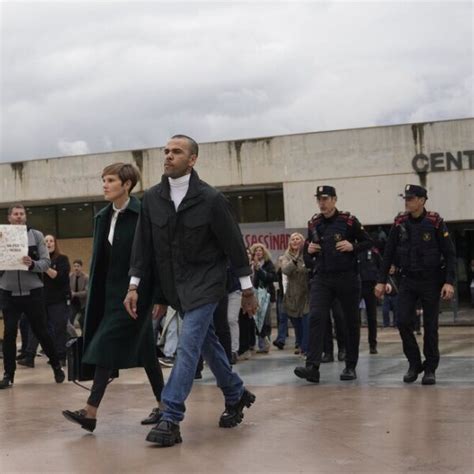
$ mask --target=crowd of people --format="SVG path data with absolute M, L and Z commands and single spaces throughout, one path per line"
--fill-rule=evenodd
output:
M 335 187 L 318 185 L 315 196 L 319 211 L 308 221 L 308 234 L 292 233 L 285 253 L 274 262 L 265 244 L 257 243 L 246 249 L 233 211 L 223 195 L 201 180 L 194 169 L 198 155 L 198 145 L 191 137 L 176 135 L 166 144 L 163 181 L 146 191 L 141 201 L 130 195 L 141 175 L 131 164 L 117 163 L 106 167 L 102 174 L 104 198 L 111 203 L 96 215 L 90 277 L 83 272 L 81 259 L 74 260 L 72 270 L 67 256 L 62 254 L 56 237 L 28 227 L 29 254 L 22 259 L 28 270 L 0 272 L 0 301 L 5 327 L 3 346 L 4 374 L 0 389 L 12 388 L 17 363 L 33 369 L 39 343 L 49 360 L 56 383 L 63 383 L 67 339 L 80 329 L 83 340 L 82 363 L 94 385 L 83 409 L 62 411 L 66 418 L 91 432 L 96 428 L 97 413 L 108 384 L 118 369 L 144 367 L 157 404 L 141 423 L 154 425 L 146 440 L 164 447 L 182 442 L 179 426 L 184 417 L 185 403 L 195 379 L 201 378 L 204 360 L 213 373 L 226 401 L 218 425 L 229 429 L 239 424 L 255 398 L 231 366 L 259 354 L 263 357 L 273 348 L 284 350 L 288 342 L 290 322 L 294 330 L 294 354 L 305 362 L 294 369 L 295 376 L 317 384 L 320 379 L 320 364 L 334 362 L 334 338 L 337 342 L 337 360 L 346 363 L 339 379 L 346 381 L 357 379 L 362 307 L 367 315 L 369 354 L 377 354 L 377 307 L 382 301 L 383 327 L 398 327 L 410 368 L 402 380 L 412 384 L 423 371 L 423 385 L 434 385 L 439 356 L 437 336 L 439 300 L 454 297 L 454 247 L 445 224 L 438 214 L 425 211 L 426 190 L 419 185 L 407 185 L 404 196 L 406 211 L 397 216 L 385 243 L 369 235 L 354 214 L 338 211 Z M 16 203 L 8 211 L 9 224 L 26 225 L 25 206 Z M 417 315 L 424 310 L 424 363 L 415 336 Z M 272 311 L 276 311 L 277 329 L 272 339 Z M 22 346 L 17 355 L 16 344 L 18 326 L 21 332 Z M 161 367 L 173 368 L 165 385 Z

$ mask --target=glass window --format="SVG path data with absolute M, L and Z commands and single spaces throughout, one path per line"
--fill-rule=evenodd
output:
M 98 202 L 94 202 L 93 205 L 93 216 L 95 216 L 98 212 L 104 208 L 109 204 L 111 204 L 107 201 L 102 201 Z
M 4 209 L 0 209 L 0 224 L 8 224 L 7 215 L 8 217 L 8 209 L 6 208 Z
M 93 230 L 93 206 L 89 203 L 82 203 L 80 204 L 66 204 L 58 206 L 58 237 L 62 239 L 69 238 L 79 238 L 92 236 Z
M 26 207 L 27 219 L 27 225 L 42 232 L 44 235 L 51 234 L 58 237 L 56 221 L 56 206 L 52 205 L 51 206 L 33 207 Z
M 277 190 L 272 190 L 266 191 L 267 205 L 267 221 L 285 221 L 284 210 L 283 190 L 279 189 Z
M 275 189 L 274 190 L 244 191 L 226 193 L 226 196 L 229 200 L 236 214 L 239 223 L 244 223 L 284 221 L 283 189 Z

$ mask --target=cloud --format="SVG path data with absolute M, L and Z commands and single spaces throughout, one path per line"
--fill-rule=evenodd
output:
M 1 64 L 1 139 L 0 162 L 53 156 L 77 149 L 93 152 L 160 146 L 172 133 L 185 132 L 200 141 L 208 141 L 417 121 L 432 121 L 473 115 L 473 83 L 472 4 L 468 2 L 343 2 L 169 3 L 153 2 L 13 3 L 3 5 Z M 78 145 L 57 146 L 62 141 Z
M 84 141 L 80 140 L 71 142 L 64 140 L 60 140 L 57 145 L 57 148 L 61 155 L 78 155 L 91 153 L 88 144 Z

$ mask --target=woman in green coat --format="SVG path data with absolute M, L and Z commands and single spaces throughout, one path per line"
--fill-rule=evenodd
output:
M 157 360 L 150 314 L 151 314 L 153 278 L 143 278 L 144 286 L 140 285 L 140 301 L 135 319 L 128 315 L 123 303 L 128 288 L 129 280 L 128 273 L 132 244 L 141 204 L 135 197 L 131 197 L 130 193 L 140 178 L 138 171 L 131 164 L 117 163 L 106 167 L 102 174 L 104 197 L 111 203 L 97 214 L 95 220 L 93 249 L 86 314 L 84 324 L 84 346 L 83 364 L 95 366 L 94 381 L 85 409 L 75 411 L 65 410 L 62 414 L 69 420 L 92 432 L 96 426 L 97 410 L 105 392 L 108 381 L 116 370 L 137 367 L 144 367 L 156 398 L 158 405 L 141 424 L 154 424 L 158 422 L 161 415 L 159 407 L 163 385 L 163 375 Z

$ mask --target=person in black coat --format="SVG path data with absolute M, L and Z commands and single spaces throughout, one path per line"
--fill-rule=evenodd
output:
M 90 395 L 84 408 L 76 411 L 66 410 L 62 413 L 68 420 L 78 424 L 87 431 L 93 431 L 96 426 L 97 410 L 105 393 L 108 382 L 117 370 L 136 367 L 144 367 L 158 405 L 141 424 L 155 424 L 161 417 L 159 406 L 161 402 L 161 394 L 164 384 L 162 372 L 157 360 L 151 319 L 152 307 L 152 278 L 147 278 L 145 284 L 140 287 L 141 300 L 135 315 L 131 318 L 122 304 L 127 291 L 128 283 L 128 270 L 133 239 L 140 210 L 140 202 L 130 194 L 140 177 L 138 170 L 128 163 L 116 163 L 105 167 L 102 176 L 105 199 L 111 203 L 100 211 L 95 217 L 93 250 L 83 335 L 84 353 L 82 361 L 85 370 L 93 370 L 94 380 Z
M 47 320 L 48 330 L 53 341 L 57 353 L 62 365 L 65 365 L 66 355 L 67 327 L 67 323 L 69 315 L 69 309 L 68 305 L 70 298 L 69 278 L 70 268 L 69 258 L 61 253 L 55 236 L 51 235 L 46 235 L 44 240 L 50 256 L 51 264 L 50 268 L 44 273 L 44 297 Z M 28 343 L 24 358 L 17 363 L 27 367 L 34 367 L 34 361 L 39 343 L 36 337 L 33 333 L 30 328 L 28 336 Z

